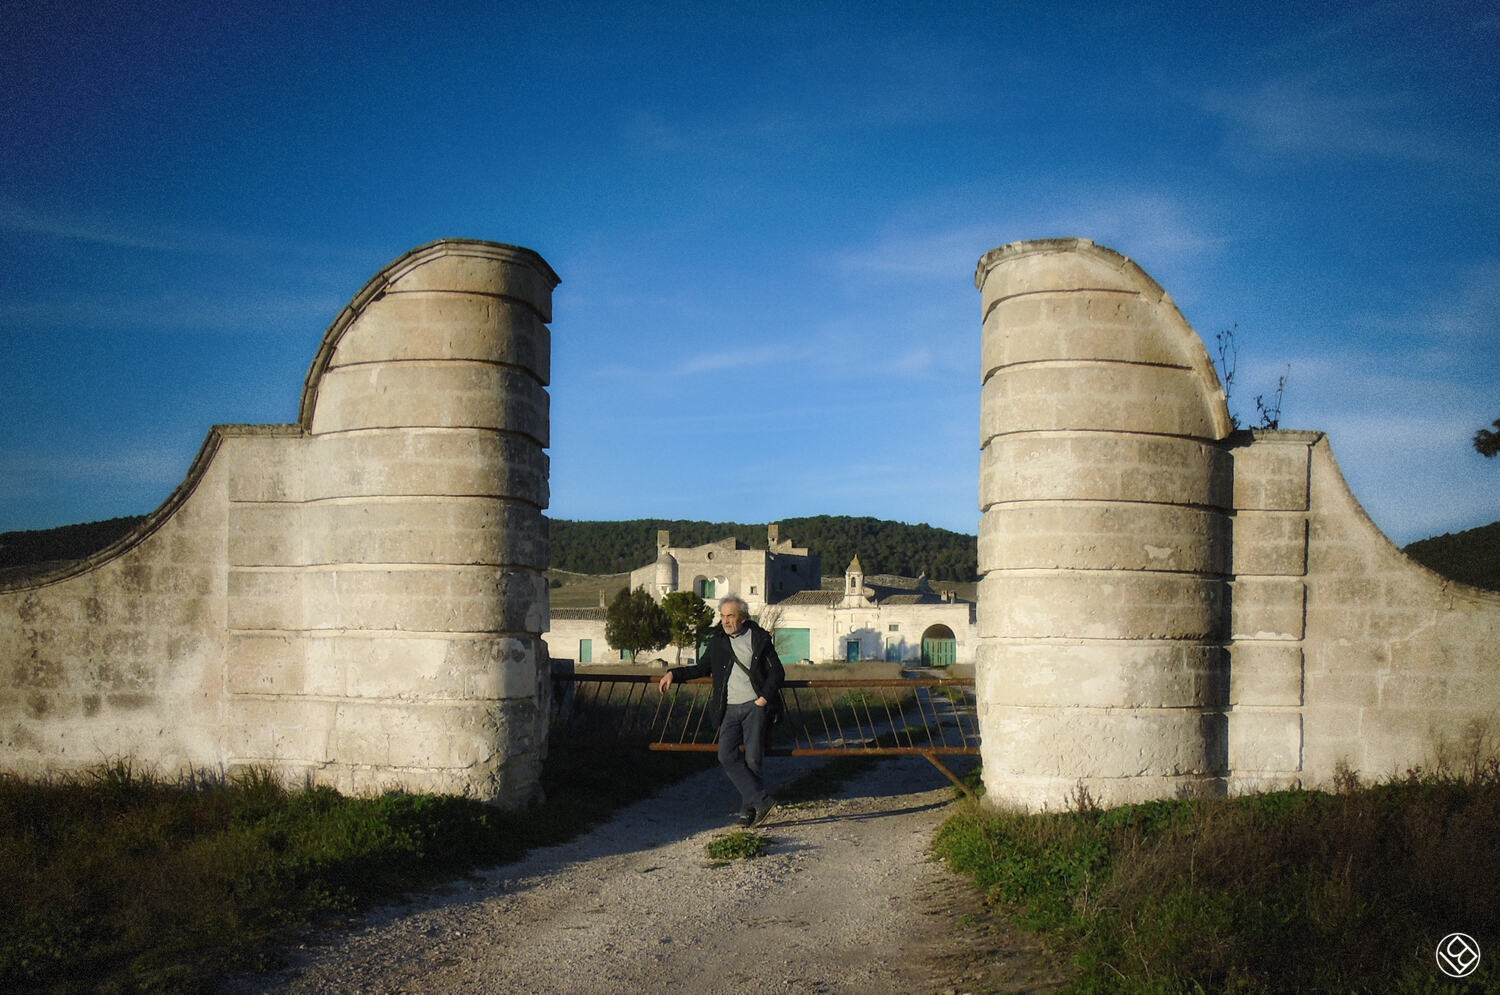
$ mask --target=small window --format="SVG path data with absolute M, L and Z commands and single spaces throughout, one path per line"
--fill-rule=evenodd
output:
M 899 632 L 900 630 L 899 624 L 893 623 L 888 625 L 888 632 Z
M 750 585 L 749 590 L 749 594 L 753 596 L 757 594 L 757 585 Z

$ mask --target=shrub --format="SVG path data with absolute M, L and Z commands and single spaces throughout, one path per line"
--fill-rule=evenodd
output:
M 1500 780 L 1492 765 L 1476 764 L 1459 777 L 1447 771 L 1411 771 L 1403 778 L 1370 787 L 1346 783 L 1342 792 L 1282 791 L 1236 799 L 1155 802 L 1105 811 L 1094 809 L 1043 815 L 996 814 L 968 806 L 942 826 L 933 848 L 950 866 L 970 876 L 991 902 L 1074 948 L 1081 975 L 1075 987 L 1088 991 L 1302 990 L 1337 991 L 1446 990 L 1433 960 L 1437 941 L 1451 931 L 1467 932 L 1486 950 L 1500 950 Z M 1492 962 L 1486 960 L 1471 981 L 1481 990 L 1500 982 Z
M 706 844 L 706 850 L 709 856 L 716 860 L 752 859 L 765 853 L 769 842 L 767 838 L 758 834 L 746 831 L 742 831 L 715 837 Z
M 625 804 L 712 763 L 712 757 L 693 755 L 580 755 L 554 749 L 542 774 L 549 802 L 525 812 L 506 812 L 467 798 L 398 793 L 350 799 L 325 786 L 289 791 L 270 771 L 198 772 L 170 782 L 121 758 L 76 776 L 29 781 L 0 774 L 0 970 L 0 991 L 201 991 L 220 972 L 274 967 L 270 950 L 277 939 L 331 914 L 343 914 L 465 870 L 515 860 L 533 846 L 564 841 Z

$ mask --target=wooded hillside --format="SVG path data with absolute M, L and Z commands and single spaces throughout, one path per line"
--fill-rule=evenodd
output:
M 815 516 L 781 520 L 781 536 L 820 555 L 825 575 L 839 576 L 857 553 L 867 574 L 888 573 L 915 577 L 925 570 L 931 580 L 970 582 L 977 579 L 977 537 L 924 525 L 911 525 L 865 517 Z M 551 522 L 551 565 L 557 569 L 588 574 L 616 574 L 653 562 L 657 530 L 669 529 L 674 546 L 697 545 L 733 536 L 756 548 L 766 548 L 766 525 L 678 520 L 576 521 L 556 519 Z M 0 533 L 0 569 L 87 557 L 122 536 L 142 520 L 137 516 L 43 530 Z M 1472 585 L 1500 591 L 1500 525 L 1500 521 L 1481 527 L 1422 540 L 1404 547 L 1404 552 L 1437 572 Z
M 915 577 L 924 572 L 933 580 L 972 581 L 977 579 L 977 537 L 926 525 L 911 525 L 872 518 L 824 515 L 780 520 L 780 536 L 821 557 L 824 575 L 840 576 L 856 554 L 867 574 L 886 573 Z M 657 530 L 669 529 L 673 546 L 695 546 L 733 536 L 753 548 L 767 548 L 767 525 L 674 520 L 576 521 L 557 519 L 551 522 L 551 559 L 553 568 L 591 574 L 617 573 L 641 567 L 655 561 Z
M 1500 590 L 1500 520 L 1488 525 L 1452 534 L 1445 534 L 1412 543 L 1402 549 L 1405 553 L 1431 569 L 1462 582 L 1492 590 Z

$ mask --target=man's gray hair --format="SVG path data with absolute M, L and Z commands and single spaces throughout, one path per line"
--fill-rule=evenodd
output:
M 744 599 L 736 594 L 729 594 L 719 600 L 718 605 L 721 616 L 724 606 L 731 603 L 738 604 L 743 615 L 748 619 L 750 615 L 750 610 L 748 605 Z

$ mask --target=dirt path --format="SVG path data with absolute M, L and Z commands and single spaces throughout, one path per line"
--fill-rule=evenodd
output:
M 954 793 L 924 761 L 913 759 L 882 763 L 828 801 L 783 807 L 759 830 L 772 841 L 767 855 L 720 864 L 707 857 L 705 844 L 727 830 L 736 798 L 718 769 L 705 772 L 619 813 L 612 821 L 569 844 L 535 851 L 522 862 L 480 872 L 407 905 L 380 909 L 316 946 L 292 952 L 293 966 L 275 975 L 235 980 L 226 993 L 485 993 L 662 992 L 893 993 L 1054 990 L 1065 975 L 1032 937 L 984 927 L 972 888 L 928 859 L 927 847 Z M 796 774 L 796 762 L 783 760 L 774 775 L 784 783 Z

